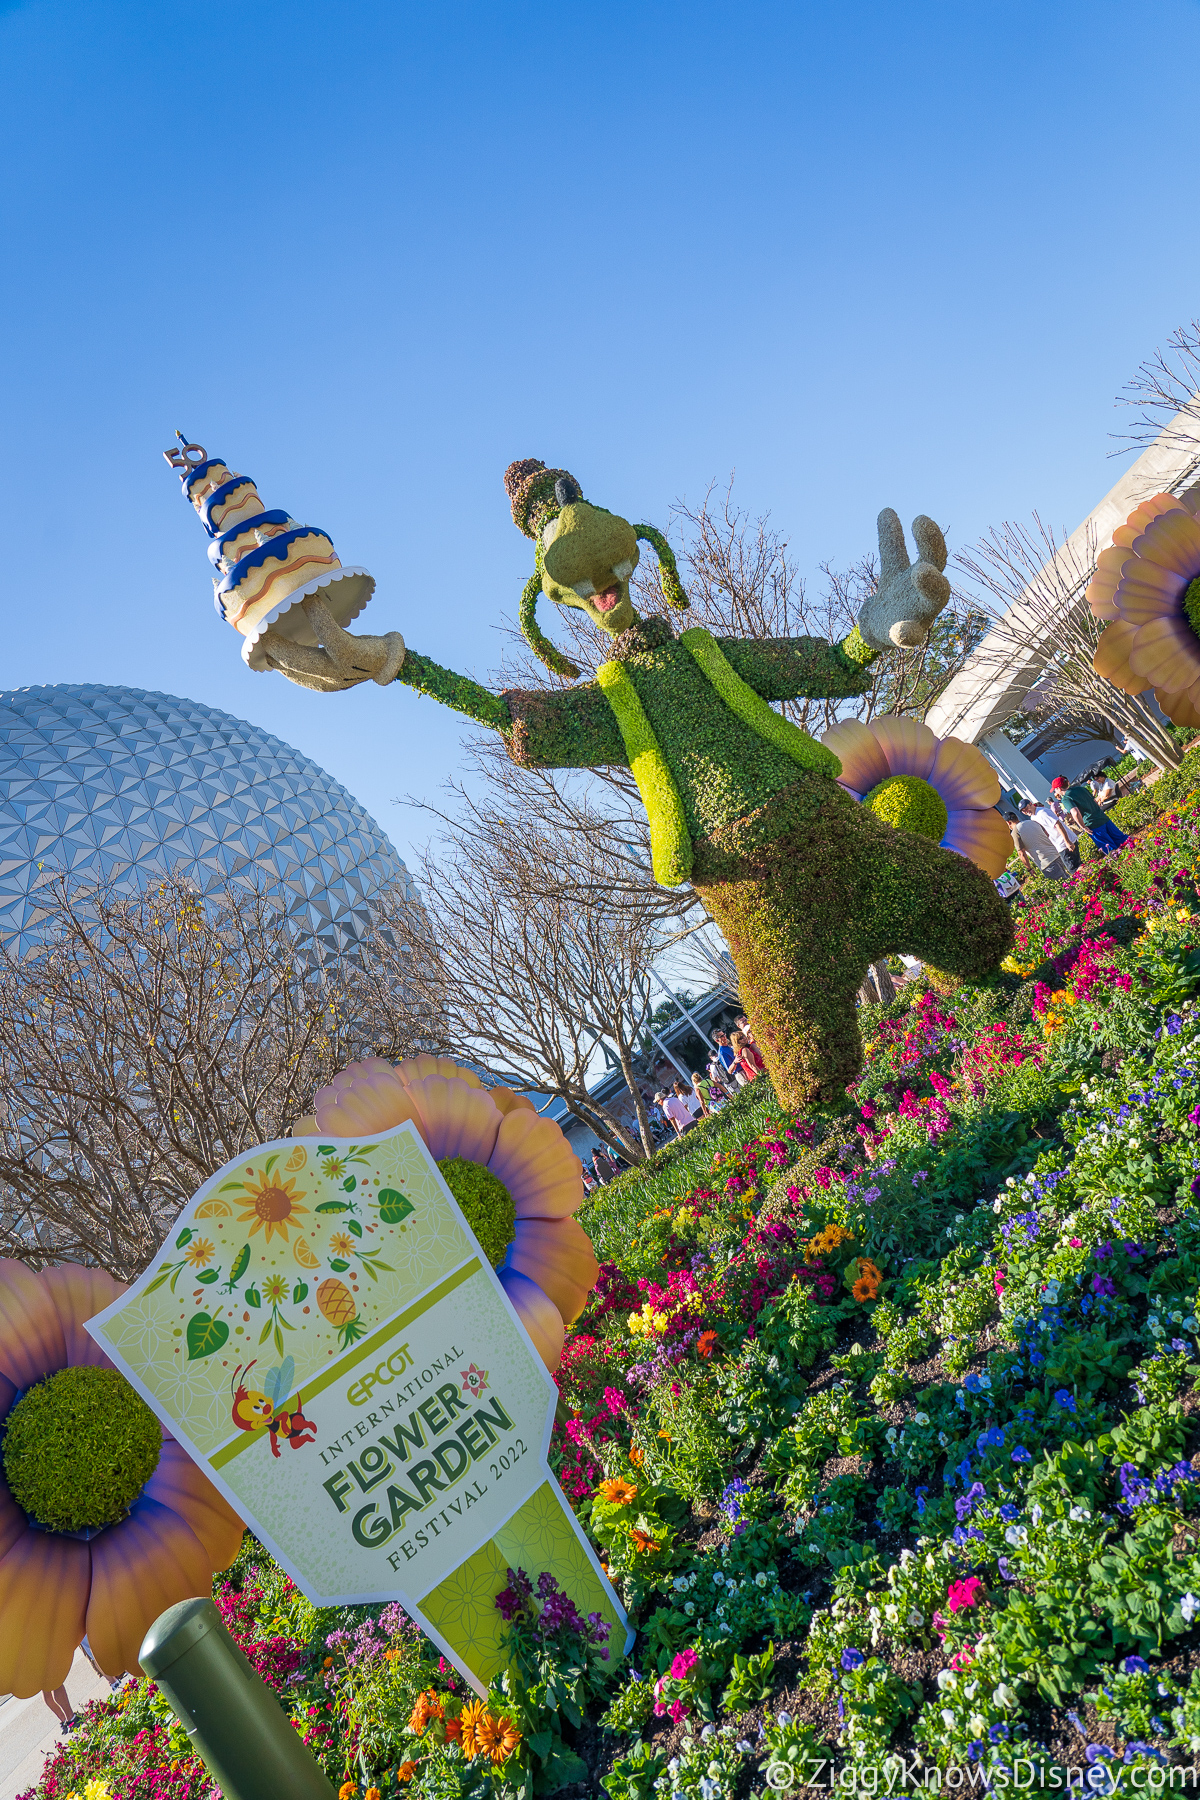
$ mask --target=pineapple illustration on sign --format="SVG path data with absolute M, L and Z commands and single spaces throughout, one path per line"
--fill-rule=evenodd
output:
M 317 1290 L 316 1298 L 321 1314 L 338 1330 L 341 1347 L 345 1349 L 364 1334 L 365 1328 L 357 1315 L 357 1305 L 350 1291 L 338 1277 L 329 1277 L 321 1283 Z

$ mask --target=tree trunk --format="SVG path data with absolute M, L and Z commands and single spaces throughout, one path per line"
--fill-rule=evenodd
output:
M 881 959 L 872 966 L 872 971 L 878 991 L 880 1002 L 887 1005 L 896 999 L 896 988 L 886 961 Z

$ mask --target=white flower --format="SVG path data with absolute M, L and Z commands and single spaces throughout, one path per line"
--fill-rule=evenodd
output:
M 998 1214 L 1002 1209 L 1002 1201 L 998 1196 L 992 1203 L 992 1208 L 993 1212 Z
M 942 1709 L 942 1718 L 948 1730 L 954 1730 L 956 1723 L 955 1715 L 950 1709 Z
M 694 1602 L 688 1600 L 684 1607 L 685 1615 L 690 1618 L 695 1615 L 696 1608 Z
M 1013 1547 L 1019 1547 L 1027 1541 L 1028 1534 L 1026 1526 L 1011 1523 L 1005 1530 L 1005 1541 Z
M 715 1584 L 720 1585 L 725 1584 L 726 1577 L 722 1571 L 718 1570 L 713 1573 L 713 1580 Z
M 702 1741 L 708 1741 L 714 1734 L 714 1727 L 710 1724 L 706 1724 L 702 1729 L 700 1735 Z M 718 1767 L 717 1773 L 720 1772 Z
M 925 1558 L 925 1567 L 929 1570 L 933 1570 L 936 1565 L 936 1558 L 932 1552 L 927 1552 Z
M 947 1668 L 940 1671 L 937 1676 L 937 1685 L 943 1690 L 957 1686 L 958 1678 L 955 1672 Z
M 752 1753 L 753 1747 L 751 1743 L 745 1739 L 739 1739 L 735 1746 L 737 1752 L 743 1755 L 747 1755 Z
M 924 1624 L 924 1614 L 919 1610 L 915 1608 L 908 1613 L 907 1622 L 910 1626 L 918 1627 Z
M 886 1439 L 889 1444 L 893 1445 L 897 1442 L 898 1434 L 897 1430 L 893 1425 L 887 1429 L 885 1435 Z
M 1091 1517 L 1090 1511 L 1086 1507 L 1078 1505 L 1073 1505 L 1070 1509 L 1070 1518 L 1075 1521 L 1089 1521 Z
M 1180 1602 L 1180 1609 L 1185 1622 L 1190 1625 L 1200 1609 L 1200 1599 L 1194 1593 L 1188 1592 L 1182 1598 Z
M 976 1713 L 971 1715 L 968 1721 L 968 1728 L 975 1737 L 982 1738 L 986 1730 L 986 1722 L 980 1714 Z
M 679 1767 L 679 1757 L 672 1757 L 668 1764 L 668 1770 L 670 1774 L 674 1775 L 677 1771 Z
M 974 1680 L 965 1686 L 963 1692 L 968 1699 L 973 1699 L 978 1691 L 978 1681 Z
M 898 1609 L 895 1604 L 890 1604 L 884 1608 L 884 1618 L 890 1623 L 894 1624 L 898 1622 L 899 1616 Z
M 994 1689 L 992 1697 L 994 1704 L 1002 1708 L 1007 1709 L 1014 1707 L 1017 1703 L 1017 1695 L 1010 1685 L 1002 1682 Z
M 786 1711 L 780 1711 L 776 1716 L 776 1724 L 781 1728 L 785 1728 L 791 1725 L 793 1721 L 793 1715 Z
M 927 1426 L 929 1423 L 929 1416 L 923 1412 L 918 1412 L 914 1414 L 913 1423 L 919 1426 Z
M 685 1591 L 688 1585 L 687 1576 L 677 1576 L 673 1581 L 672 1586 L 675 1592 L 680 1592 Z
M 760 1590 L 765 1589 L 768 1584 L 768 1577 L 765 1572 L 761 1571 L 755 1575 L 755 1584 Z
M 942 1447 L 946 1447 L 949 1441 L 947 1435 L 944 1431 L 939 1431 L 938 1435 L 939 1443 Z
M 1035 1503 L 1030 1510 L 1030 1516 L 1035 1527 L 1040 1524 L 1043 1514 L 1043 1510 L 1040 1504 Z
M 906 1569 L 914 1559 L 915 1553 L 911 1548 L 906 1547 L 901 1551 L 899 1561 L 901 1569 Z

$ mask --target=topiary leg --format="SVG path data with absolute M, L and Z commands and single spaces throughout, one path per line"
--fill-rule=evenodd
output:
M 884 955 L 907 950 L 963 976 L 980 976 L 993 968 L 1012 940 L 1008 912 L 985 874 L 958 856 L 881 823 L 824 776 L 804 775 L 755 812 L 695 846 L 693 882 L 725 935 L 740 976 L 741 995 L 781 1103 L 793 1108 L 839 1103 L 862 1065 L 854 998 L 870 964 Z

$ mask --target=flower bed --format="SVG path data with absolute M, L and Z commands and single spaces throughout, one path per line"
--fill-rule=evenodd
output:
M 477 1703 L 394 1607 L 317 1613 L 255 1546 L 217 1587 L 222 1611 L 347 1800 L 488 1793 L 714 1800 L 838 1779 L 891 1790 L 941 1771 L 951 1786 L 1088 1776 L 1091 1789 L 1161 1783 L 1200 1750 L 1200 910 L 1196 894 L 1200 814 L 1189 804 L 1071 882 L 1019 901 L 1011 967 L 988 988 L 910 992 L 863 1015 L 866 1063 L 849 1112 L 806 1119 L 781 1117 L 765 1082 L 658 1168 L 625 1176 L 596 1197 L 585 1220 L 604 1262 L 599 1287 L 566 1341 L 553 1453 L 562 1480 L 639 1627 L 632 1658 L 613 1675 L 602 1626 L 578 1616 L 547 1570 L 514 1571 L 496 1603 L 509 1625 L 512 1669 Z M 113 1800 L 210 1792 L 152 1683 L 131 1681 L 68 1738 L 36 1793 L 57 1800 L 99 1779 Z

